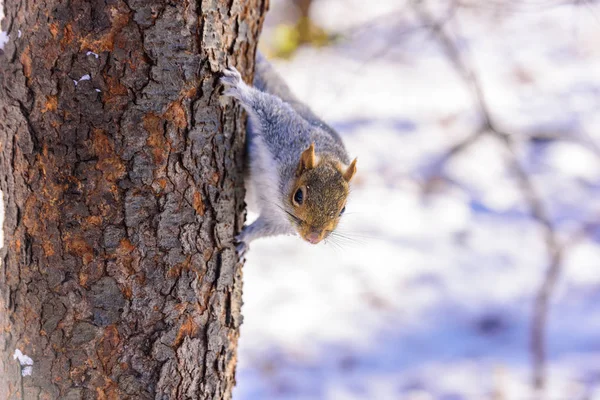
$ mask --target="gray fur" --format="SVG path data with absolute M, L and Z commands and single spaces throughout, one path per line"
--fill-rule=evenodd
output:
M 316 116 L 308 106 L 298 100 L 292 93 L 287 85 L 276 72 L 271 65 L 261 53 L 257 53 L 255 66 L 254 87 L 263 92 L 268 93 L 279 98 L 290 105 L 301 117 L 314 127 L 325 131 L 330 134 L 340 146 L 346 159 L 341 159 L 346 165 L 348 162 L 342 141 L 338 133 Z
M 323 122 L 305 105 L 295 98 L 288 87 L 264 58 L 259 54 L 256 61 L 255 88 L 245 84 L 239 73 L 233 66 L 223 71 L 221 81 L 226 87 L 224 94 L 238 100 L 248 113 L 249 121 L 247 132 L 249 171 L 246 181 L 246 187 L 248 191 L 247 202 L 250 208 L 255 208 L 261 215 L 252 225 L 246 227 L 238 237 L 239 244 L 238 251 L 243 253 L 247 248 L 248 243 L 257 238 L 282 234 L 294 234 L 295 230 L 287 213 L 292 211 L 287 200 L 296 177 L 296 171 L 301 153 L 314 143 L 317 157 L 326 157 L 338 160 L 346 166 L 349 162 L 349 157 L 338 134 Z

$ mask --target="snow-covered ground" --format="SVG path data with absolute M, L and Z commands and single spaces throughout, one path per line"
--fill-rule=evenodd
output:
M 440 168 L 437 162 L 452 146 L 476 131 L 480 118 L 472 97 L 430 30 L 420 27 L 405 1 L 315 0 L 313 16 L 322 27 L 346 33 L 346 40 L 324 49 L 302 48 L 292 60 L 274 62 L 293 90 L 341 133 L 352 155 L 358 156 L 358 176 L 341 230 L 352 238 L 340 246 L 306 244 L 292 237 L 253 242 L 244 271 L 244 315 L 239 352 L 238 381 L 233 400 L 304 399 L 408 399 L 484 399 L 533 400 L 530 328 L 534 296 L 550 263 L 541 226 L 533 220 L 510 163 L 510 155 L 498 139 L 486 135 Z M 492 115 L 499 128 L 520 138 L 516 154 L 538 190 L 563 241 L 585 222 L 600 221 L 600 5 L 584 0 L 570 6 L 558 1 L 471 1 L 464 1 L 447 26 L 465 61 L 478 75 Z M 551 301 L 548 332 L 549 359 L 546 400 L 600 399 L 600 231 L 595 230 L 566 250 L 561 274 Z M 282 14 L 283 0 L 273 1 L 263 38 L 267 42 Z M 567 140 L 524 140 L 527 135 L 559 135 Z M 446 2 L 438 1 L 433 15 L 444 16 Z M 422 183 L 432 176 L 434 183 L 425 195 Z

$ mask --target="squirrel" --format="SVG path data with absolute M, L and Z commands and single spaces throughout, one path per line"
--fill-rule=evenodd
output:
M 306 105 L 299 101 L 265 58 L 259 52 L 256 57 L 254 87 L 247 85 L 235 67 L 228 67 L 222 71 L 221 83 L 225 86 L 224 96 L 235 98 L 248 113 L 247 136 L 247 152 L 248 166 L 245 174 L 246 202 L 250 209 L 259 213 L 259 217 L 251 224 L 245 226 L 236 238 L 236 250 L 240 256 L 244 256 L 250 242 L 261 237 L 296 233 L 309 243 L 316 244 L 327 238 L 336 228 L 345 209 L 351 181 L 356 172 L 356 158 L 351 162 L 339 134 L 318 118 Z

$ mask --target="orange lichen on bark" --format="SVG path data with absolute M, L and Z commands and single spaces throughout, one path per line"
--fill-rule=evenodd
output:
M 182 105 L 181 100 L 172 102 L 168 107 L 164 115 L 165 119 L 173 123 L 179 128 L 185 128 L 187 125 L 187 120 L 185 110 Z
M 127 64 L 132 72 L 134 72 L 137 70 L 138 64 L 139 61 L 135 58 L 131 58 L 133 59 L 127 61 Z
M 135 274 L 134 262 L 136 261 L 134 252 L 137 248 L 126 238 L 120 239 L 120 243 L 115 252 L 117 259 L 117 264 L 120 273 L 123 278 L 129 277 Z M 127 296 L 127 292 L 123 293 Z M 131 288 L 128 289 L 131 291 Z
M 89 288 L 87 284 L 89 279 L 89 274 L 85 272 L 81 271 L 80 272 L 78 276 L 79 281 L 79 285 L 85 288 Z
M 25 203 L 23 218 L 23 223 L 28 232 L 32 235 L 45 237 L 43 232 L 45 231 L 47 222 L 59 220 L 59 209 L 55 205 L 58 194 L 56 193 L 57 189 L 48 189 L 45 186 L 40 193 L 32 193 L 27 199 Z M 52 186 L 49 182 L 47 186 Z
M 68 185 L 64 183 L 58 183 L 60 174 L 56 167 L 58 163 L 53 154 L 48 151 L 48 147 L 45 143 L 42 148 L 42 152 L 36 156 L 36 163 L 34 167 L 42 176 L 43 184 L 36 189 L 32 197 L 38 197 L 41 205 L 41 210 L 39 215 L 35 214 L 37 218 L 42 217 L 56 221 L 58 220 L 59 214 L 57 206 L 61 201 L 63 192 L 67 189 Z M 36 176 L 36 172 L 31 171 L 32 177 Z M 39 196 L 43 196 L 43 199 Z
M 111 28 L 107 33 L 99 37 L 97 34 L 91 34 L 81 39 L 80 46 L 80 50 L 90 50 L 96 53 L 99 53 L 105 51 L 113 51 L 115 43 L 115 36 L 130 22 L 130 13 L 113 7 L 110 11 L 112 16 L 111 21 Z
M 151 149 L 154 160 L 159 165 L 164 163 L 169 152 L 170 145 L 164 136 L 163 120 L 160 116 L 150 113 L 143 117 L 143 123 L 144 127 L 149 134 L 147 140 L 147 144 Z
M 39 231 L 38 227 L 40 222 L 39 218 L 36 217 L 39 210 L 36 196 L 32 193 L 27 199 L 25 203 L 23 218 L 23 223 L 25 227 L 30 233 L 35 234 Z M 20 247 L 20 241 L 19 243 L 19 249 Z
M 26 78 L 30 78 L 32 69 L 32 61 L 30 53 L 31 49 L 30 50 L 30 45 L 27 45 L 24 49 L 20 56 L 19 60 L 23 66 L 23 72 Z
M 187 98 L 191 98 L 197 95 L 197 88 L 195 85 L 183 91 L 182 95 Z
M 127 95 L 128 91 L 126 86 L 121 83 L 118 78 L 108 75 L 104 75 L 104 78 L 107 85 L 107 89 L 104 93 L 103 98 L 104 101 L 107 101 L 107 98 L 111 96 L 116 96 L 114 95 L 120 96 Z
M 167 185 L 168 181 L 166 178 L 159 178 L 157 181 L 157 182 L 161 188 L 161 189 L 165 189 Z
M 49 30 L 55 40 L 57 38 L 58 32 L 59 31 L 58 24 L 56 23 L 50 23 L 49 26 Z
M 131 299 L 133 294 L 133 292 L 130 284 L 125 284 L 123 287 L 122 292 L 125 298 L 127 299 Z
M 174 308 L 179 314 L 180 315 L 184 313 L 187 308 L 190 304 L 189 302 L 182 302 L 175 305 Z
M 205 262 L 207 262 L 212 258 L 214 251 L 211 249 L 206 249 L 203 253 L 203 258 Z
M 89 369 L 92 366 L 89 359 L 84 362 L 80 364 L 78 364 L 72 365 L 69 371 L 69 377 L 72 381 L 77 382 L 82 382 L 85 380 L 85 376 Z
M 121 398 L 119 394 L 118 387 L 113 381 L 109 381 L 110 383 L 106 386 L 102 388 L 96 388 L 97 398 L 99 400 L 120 400 Z
M 93 130 L 92 137 L 92 145 L 95 153 L 98 158 L 95 168 L 103 173 L 103 178 L 108 182 L 113 183 L 124 176 L 126 172 L 126 168 L 121 159 L 115 152 L 113 143 L 103 130 L 97 128 Z
M 86 223 L 90 225 L 97 226 L 101 226 L 102 224 L 102 217 L 100 216 L 90 216 L 86 218 Z
M 199 330 L 199 326 L 195 322 L 192 316 L 187 316 L 182 323 L 178 331 L 175 341 L 175 346 L 179 346 L 183 340 L 187 337 L 192 337 L 196 336 Z
M 102 91 L 101 97 L 104 104 L 106 108 L 110 110 L 114 107 L 118 109 L 123 109 L 127 101 L 128 91 L 127 87 L 120 82 L 119 78 L 109 75 L 104 71 L 102 75 L 106 84 L 106 89 Z
M 187 256 L 185 261 L 182 262 L 177 264 L 171 268 L 167 271 L 167 276 L 172 278 L 180 276 L 183 270 L 187 270 L 188 271 L 192 269 L 191 256 Z
M 64 239 L 66 251 L 70 253 L 81 257 L 84 264 L 86 265 L 94 259 L 93 248 L 81 237 L 70 237 L 68 234 Z
M 92 251 L 91 246 L 89 246 L 83 238 L 79 237 L 70 237 L 65 237 L 66 250 L 69 252 L 80 256 L 88 252 Z
M 42 248 L 46 257 L 50 257 L 54 255 L 55 255 L 54 247 L 52 242 L 44 240 L 43 242 L 42 240 Z
M 99 359 L 103 367 L 103 369 L 106 374 L 110 374 L 118 359 L 118 345 L 120 341 L 120 336 L 116 325 L 109 325 L 104 330 L 103 335 L 98 344 L 96 350 Z
M 204 216 L 205 211 L 205 207 L 200 192 L 195 191 L 193 197 L 193 206 L 196 211 L 200 216 Z
M 58 103 L 57 100 L 57 96 L 46 96 L 46 101 L 41 111 L 43 113 L 45 113 L 49 111 L 55 111 L 57 108 Z
M 72 42 L 74 37 L 73 28 L 71 23 L 67 23 L 63 29 L 63 37 L 60 42 L 61 48 L 65 49 L 68 44 Z
M 121 238 L 120 244 L 118 248 L 117 253 L 122 255 L 129 254 L 135 250 L 137 248 L 126 238 L 122 239 Z
M 46 219 L 39 218 L 40 214 L 42 214 L 40 210 L 40 204 L 37 195 L 33 193 L 28 196 L 25 202 L 23 216 L 23 224 L 28 234 L 34 237 L 43 237 L 43 231 L 45 228 L 44 222 Z M 21 241 L 17 240 L 15 244 L 17 248 L 17 252 L 20 252 L 22 245 Z M 44 246 L 43 248 L 45 253 L 49 250 Z M 43 244 L 47 243 L 44 239 Z

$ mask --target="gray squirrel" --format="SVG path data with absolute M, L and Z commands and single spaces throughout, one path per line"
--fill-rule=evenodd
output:
M 246 201 L 250 209 L 259 213 L 259 217 L 251 224 L 246 226 L 236 238 L 238 254 L 243 255 L 247 250 L 250 242 L 258 238 L 277 235 L 298 233 L 305 241 L 315 244 L 328 237 L 336 228 L 345 208 L 349 190 L 349 184 L 356 172 L 356 158 L 351 162 L 339 135 L 321 120 L 304 104 L 298 100 L 264 57 L 258 52 L 255 67 L 254 87 L 247 85 L 235 67 L 228 67 L 222 73 L 221 82 L 225 87 L 224 95 L 236 99 L 248 113 L 247 142 L 248 167 L 245 180 L 247 192 Z

